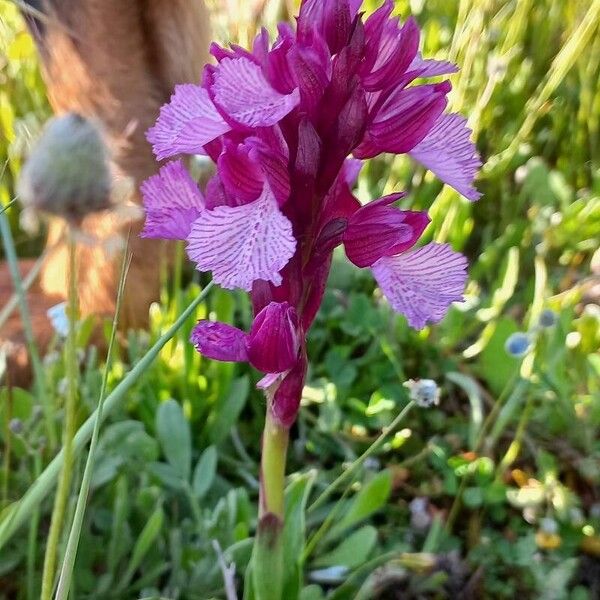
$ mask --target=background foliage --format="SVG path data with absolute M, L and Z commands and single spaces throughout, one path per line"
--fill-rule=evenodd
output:
M 358 184 L 363 200 L 399 189 L 408 190 L 407 206 L 430 209 L 434 219 L 426 235 L 467 252 L 471 266 L 466 302 L 453 308 L 442 324 L 416 333 L 383 302 L 369 275 L 336 261 L 325 302 L 309 341 L 312 364 L 290 455 L 287 534 L 289 595 L 303 600 L 361 598 L 525 598 L 589 600 L 600 597 L 600 251 L 600 45 L 598 0 L 566 2 L 559 0 L 397 0 L 398 14 L 414 14 L 424 31 L 424 55 L 453 59 L 463 68 L 453 79 L 452 108 L 467 113 L 486 165 L 477 184 L 484 197 L 473 206 L 404 159 L 372 161 Z M 73 598 L 224 598 L 224 584 L 213 540 L 242 575 L 248 560 L 256 517 L 258 449 L 264 402 L 254 388 L 256 375 L 244 366 L 205 361 L 185 340 L 194 321 L 191 317 L 104 425 L 75 572 Z M 0 182 L 0 202 L 9 202 L 27 145 L 49 114 L 34 48 L 14 5 L 0 2 L 0 162 L 8 164 Z M 0 389 L 0 503 L 4 508 L 20 498 L 52 457 L 33 392 Z M 51 502 L 49 497 L 29 524 L 0 549 L 0 597 L 36 598 Z M 113 388 L 200 290 L 192 275 L 182 290 L 165 277 L 161 301 L 152 307 L 150 330 L 127 335 L 110 366 L 109 386 Z M 311 509 L 311 502 L 373 442 L 408 401 L 405 380 L 434 378 L 443 391 L 440 407 L 413 411 L 337 495 Z M 254 3 L 230 0 L 227 11 L 217 10 L 214 25 L 219 39 L 249 42 L 260 20 L 268 26 L 293 7 L 271 2 L 263 12 L 253 12 Z M 86 344 L 89 328 L 81 324 L 82 373 L 79 415 L 82 422 L 96 407 L 104 360 Z M 215 314 L 221 320 L 248 325 L 251 311 L 244 297 L 214 290 L 195 317 Z M 64 370 L 59 340 L 44 362 L 58 423 L 61 419 Z M 19 230 L 17 209 L 8 212 L 20 255 L 39 252 L 41 238 L 32 240 Z M 528 332 L 529 350 L 520 358 L 506 352 L 506 340 L 517 331 Z

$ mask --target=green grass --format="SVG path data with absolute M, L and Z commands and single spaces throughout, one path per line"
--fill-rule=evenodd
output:
M 414 14 L 424 30 L 425 56 L 453 57 L 463 68 L 453 79 L 452 108 L 468 115 L 486 164 L 477 183 L 484 195 L 478 204 L 470 204 L 404 159 L 372 161 L 358 184 L 365 199 L 398 189 L 410 191 L 405 204 L 432 210 L 428 238 L 449 241 L 468 255 L 471 265 L 467 299 L 439 325 L 416 333 L 382 301 L 369 275 L 338 261 L 309 342 L 311 365 L 301 413 L 290 444 L 287 502 L 288 577 L 301 591 L 301 600 L 371 598 L 455 598 L 465 587 L 476 598 L 594 599 L 599 596 L 600 512 L 600 313 L 598 294 L 600 210 L 600 1 L 566 2 L 559 0 L 398 0 L 399 14 Z M 217 540 L 226 563 L 234 562 L 240 589 L 255 527 L 263 399 L 253 387 L 258 375 L 244 366 L 205 361 L 186 341 L 194 320 L 213 312 L 219 319 L 247 326 L 251 315 L 246 297 L 214 289 L 172 327 L 181 312 L 201 293 L 197 279 L 176 290 L 166 279 L 160 301 L 151 308 L 149 332 L 130 332 L 125 343 L 116 345 L 109 367 L 88 343 L 89 325 L 78 325 L 78 344 L 85 356 L 80 381 L 74 481 L 81 482 L 93 413 L 106 385 L 106 398 L 72 582 L 72 598 L 225 598 L 224 580 L 212 540 Z M 0 597 L 38 598 L 55 481 L 58 469 L 37 391 L 0 387 L 0 503 Z M 13 7 L 3 1 L 0 22 L 0 161 L 9 165 L 0 183 L 1 206 L 9 203 L 28 141 L 49 114 L 33 48 Z M 412 409 L 383 440 L 379 435 L 409 403 L 403 381 L 421 377 L 434 378 L 443 390 L 439 408 Z M 41 365 L 54 425 L 62 422 L 61 382 L 66 374 L 59 340 Z M 19 230 L 15 204 L 6 211 L 19 256 L 40 253 L 40 239 L 32 240 Z M 532 348 L 521 360 L 508 355 L 504 342 L 516 331 L 531 332 Z M 218 37 L 249 37 L 256 24 L 247 22 L 234 29 L 223 14 L 217 21 Z M 541 329 L 538 318 L 548 308 L 556 315 L 555 325 Z M 67 519 L 73 521 L 78 484 L 68 500 Z M 59 561 L 67 548 L 68 526 L 59 542 Z M 21 434 L 8 426 L 17 417 L 24 425 Z M 424 498 L 420 511 L 413 498 Z M 169 418 L 170 432 L 160 425 Z

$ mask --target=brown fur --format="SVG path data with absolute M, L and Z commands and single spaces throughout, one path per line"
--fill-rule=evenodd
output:
M 209 40 L 209 20 L 204 4 L 198 0 L 47 0 L 45 7 L 47 15 L 40 54 L 50 102 L 57 113 L 72 111 L 101 120 L 103 124 L 114 161 L 115 173 L 133 178 L 136 191 L 140 182 L 158 169 L 144 134 L 155 120 L 160 106 L 167 101 L 176 82 L 199 81 L 202 67 L 206 63 Z M 149 304 L 158 297 L 160 259 L 166 247 L 160 242 L 138 238 L 141 223 L 133 225 L 130 245 L 133 255 L 123 306 L 122 327 L 141 327 L 146 324 Z M 113 313 L 121 256 L 108 254 L 102 245 L 92 246 L 81 244 L 78 248 L 80 307 L 83 315 L 109 315 Z M 39 316 L 35 321 L 35 335 L 43 348 L 51 333 L 47 319 L 41 317 L 49 306 L 64 298 L 67 278 L 66 246 L 59 244 L 63 224 L 55 219 L 49 226 L 48 245 L 59 243 L 46 260 L 37 285 L 29 296 L 32 313 Z M 117 232 L 126 236 L 130 225 L 124 225 L 114 214 L 100 213 L 86 218 L 81 228 L 95 236 L 110 237 Z M 11 365 L 19 367 L 12 380 L 22 380 L 22 362 L 14 359 L 24 353 L 19 325 L 14 317 L 0 336 L 0 343 L 6 339 L 14 341 Z M 10 288 L 0 289 L 0 305 L 5 302 Z

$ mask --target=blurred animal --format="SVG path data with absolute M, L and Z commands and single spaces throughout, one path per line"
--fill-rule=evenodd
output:
M 99 120 L 103 124 L 116 175 L 133 179 L 137 203 L 139 183 L 157 170 L 157 165 L 144 134 L 156 118 L 160 106 L 168 100 L 175 84 L 198 81 L 203 67 L 207 60 L 210 33 L 209 16 L 202 0 L 31 0 L 23 5 L 23 12 L 38 48 L 51 105 L 57 114 L 70 111 Z M 133 253 L 121 315 L 122 328 L 141 327 L 146 324 L 149 304 L 158 297 L 160 259 L 165 250 L 159 241 L 138 238 L 141 223 L 133 223 L 129 246 Z M 36 339 L 42 351 L 52 337 L 51 325 L 46 316 L 47 309 L 64 298 L 67 285 L 67 254 L 62 233 L 63 224 L 58 218 L 49 222 L 48 244 L 51 250 L 28 296 Z M 79 244 L 78 249 L 79 302 L 82 315 L 111 315 L 114 310 L 121 258 L 100 245 Z M 16 310 L 0 332 L 0 343 L 8 352 L 9 372 L 13 383 L 22 384 L 29 379 L 28 359 L 19 315 Z M 85 217 L 81 229 L 96 236 L 108 238 L 117 232 L 126 236 L 131 225 L 121 221 L 108 211 Z M 0 305 L 4 305 L 13 292 L 7 267 L 3 263 L 0 267 Z M 24 275 L 31 267 L 31 261 L 23 261 L 20 267 Z

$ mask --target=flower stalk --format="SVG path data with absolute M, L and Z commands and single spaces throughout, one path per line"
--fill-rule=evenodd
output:
M 264 516 L 268 514 L 272 514 L 283 520 L 284 514 L 284 484 L 286 459 L 289 436 L 289 429 L 281 425 L 274 416 L 270 408 L 267 408 L 263 439 L 261 470 L 260 509 L 259 516 Z
M 271 402 L 269 401 L 266 413 L 262 444 L 260 496 L 259 501 L 259 519 L 253 556 L 252 568 L 254 592 L 257 600 L 279 600 L 282 596 L 284 568 L 283 559 L 283 541 L 285 470 L 289 433 L 289 429 L 280 423 L 271 410 Z
M 76 414 L 78 375 L 76 328 L 78 312 L 76 244 L 72 230 L 70 229 L 68 243 L 69 264 L 68 303 L 68 314 L 69 326 L 66 344 L 66 359 L 67 395 L 64 408 L 65 416 L 63 435 L 63 443 L 64 459 L 59 479 L 51 520 L 44 562 L 41 595 L 42 600 L 50 600 L 53 592 L 59 543 L 71 486 L 74 458 L 73 442 L 76 431 Z

